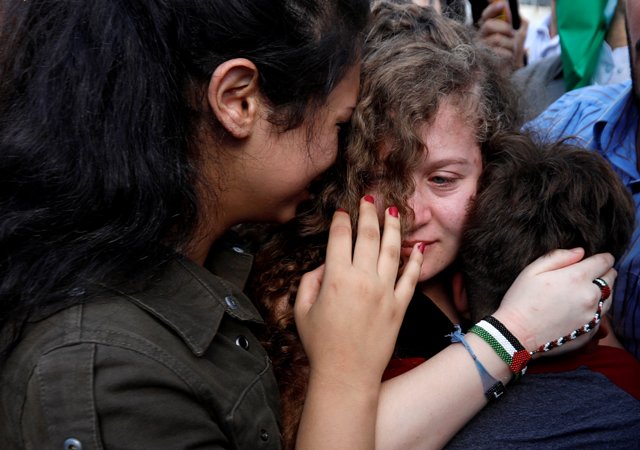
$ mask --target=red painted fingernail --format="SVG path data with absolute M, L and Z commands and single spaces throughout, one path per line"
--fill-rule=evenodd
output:
M 424 252 L 426 245 L 424 242 L 422 242 L 418 244 L 418 250 L 421 252 L 419 253 L 424 253 Z
M 373 196 L 369 195 L 366 195 L 362 198 L 364 198 L 364 200 L 370 203 L 374 203 L 375 200 Z
M 347 213 L 346 209 L 339 207 L 336 210 L 336 212 L 342 212 Z
M 397 207 L 393 206 L 392 206 L 390 207 L 389 207 L 388 211 L 391 216 L 396 218 L 399 216 L 399 212 Z

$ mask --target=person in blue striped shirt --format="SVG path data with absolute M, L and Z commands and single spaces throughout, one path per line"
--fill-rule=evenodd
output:
M 525 128 L 536 133 L 539 139 L 549 141 L 570 137 L 573 142 L 596 151 L 604 156 L 632 194 L 636 209 L 636 225 L 630 246 L 627 251 L 616 264 L 618 272 L 611 313 L 615 333 L 627 350 L 640 359 L 640 161 L 640 137 L 638 133 L 640 118 L 640 69 L 638 55 L 640 48 L 640 2 L 632 0 L 621 0 L 624 4 L 630 55 L 631 74 L 632 80 L 621 84 L 602 86 L 592 86 L 567 93 L 535 119 L 527 124 Z

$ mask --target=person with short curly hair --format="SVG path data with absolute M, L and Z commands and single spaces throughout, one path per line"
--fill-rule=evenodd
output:
M 635 214 L 633 201 L 630 194 L 605 159 L 597 153 L 563 142 L 539 144 L 525 134 L 510 133 L 494 136 L 489 144 L 494 149 L 479 180 L 478 193 L 470 206 L 460 249 L 458 269 L 461 275 L 454 280 L 455 306 L 475 323 L 494 312 L 511 284 L 526 265 L 552 249 L 582 247 L 588 255 L 608 251 L 618 258 L 627 250 L 634 227 Z M 526 375 L 510 389 L 504 399 L 491 405 L 475 418 L 447 445 L 447 449 L 484 448 L 538 448 L 540 441 L 553 448 L 584 448 L 604 442 L 612 448 L 634 448 L 640 433 L 640 363 L 615 340 L 605 315 L 595 338 L 585 348 L 554 358 L 539 359 L 531 363 Z M 527 426 L 506 428 L 499 425 L 514 420 L 522 421 Z M 550 422 L 549 417 L 565 417 L 570 419 Z

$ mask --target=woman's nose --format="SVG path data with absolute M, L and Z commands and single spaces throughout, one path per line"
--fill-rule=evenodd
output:
M 430 204 L 429 200 L 427 196 L 423 191 L 418 188 L 416 189 L 409 199 L 408 202 L 409 207 L 413 210 L 414 216 L 414 221 L 416 226 L 422 225 L 428 223 L 431 219 L 431 211 Z

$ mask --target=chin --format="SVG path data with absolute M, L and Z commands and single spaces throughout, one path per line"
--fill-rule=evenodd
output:
M 422 283 L 430 280 L 436 276 L 439 272 L 436 272 L 432 270 L 422 270 L 418 278 L 418 283 Z
M 453 262 L 453 258 L 452 260 L 432 259 L 426 258 L 423 262 L 418 280 L 422 282 L 428 281 L 438 276 L 444 272 Z
M 420 273 L 418 277 L 418 282 L 421 283 L 430 280 L 443 270 L 438 267 L 434 267 L 434 266 L 429 260 L 425 260 L 422 265 Z

